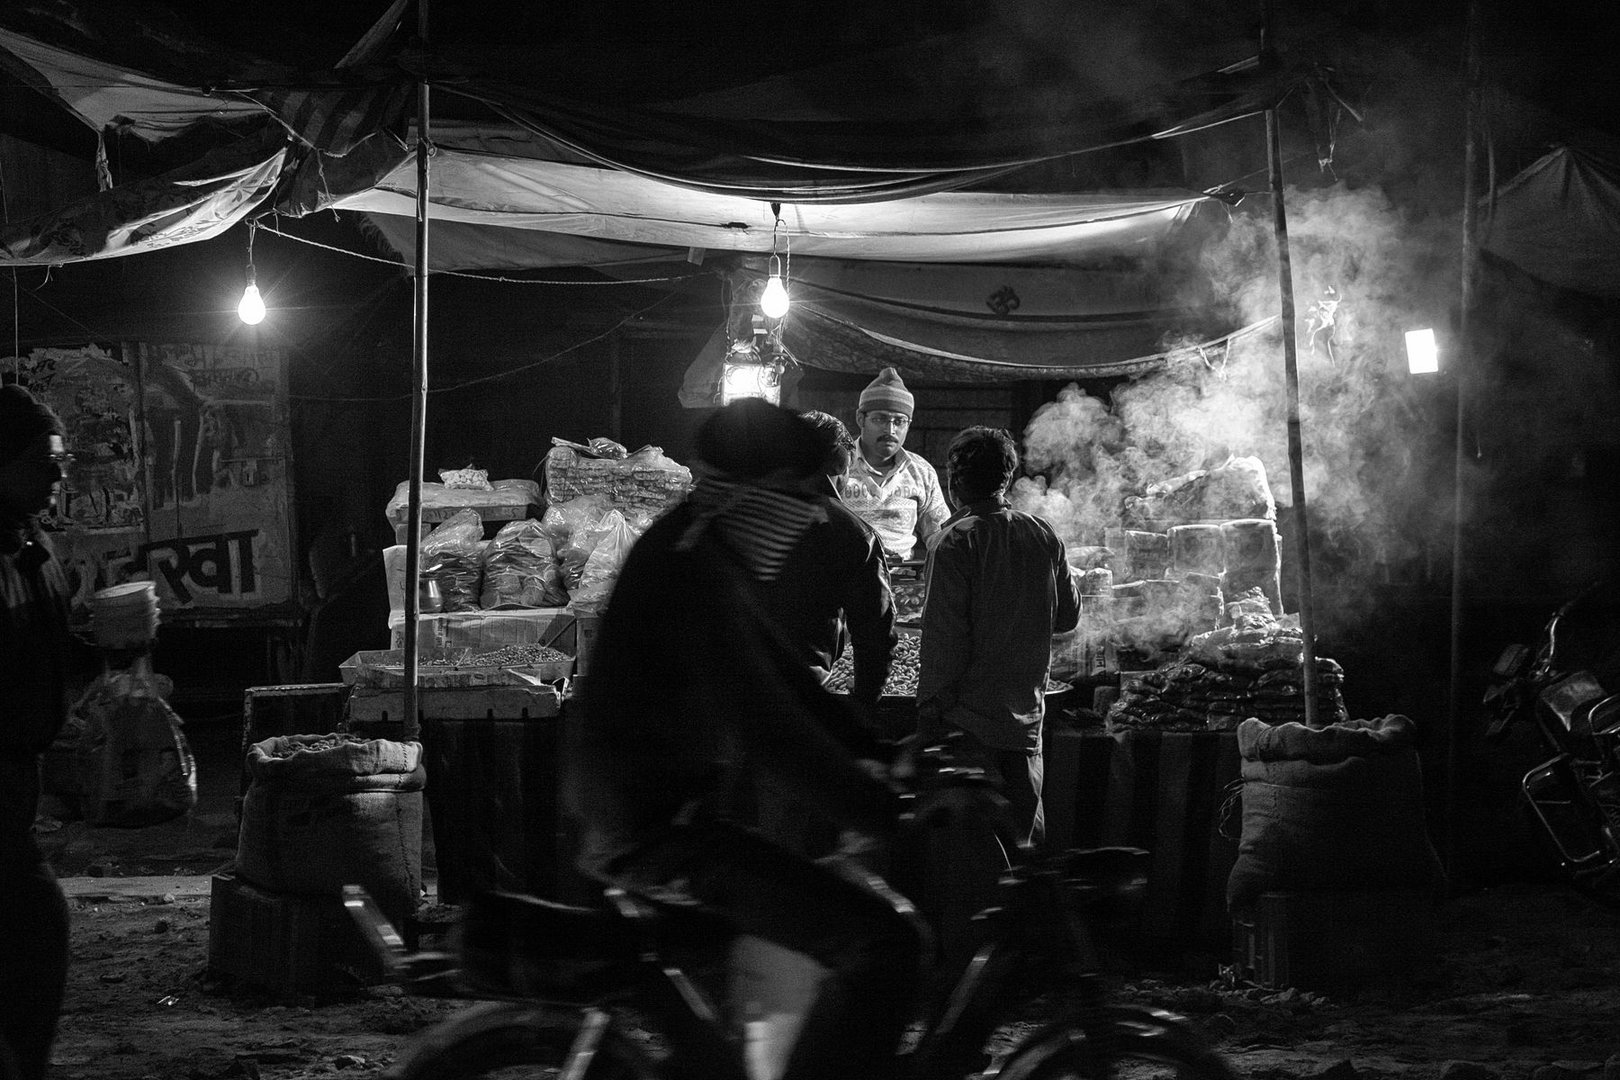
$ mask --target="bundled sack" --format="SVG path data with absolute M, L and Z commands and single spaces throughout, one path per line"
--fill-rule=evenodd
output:
M 270 891 L 337 896 L 345 883 L 362 884 L 397 926 L 414 914 L 422 886 L 421 847 L 425 774 L 421 743 L 362 738 L 348 733 L 277 736 L 251 745 L 246 763 L 251 780 L 243 802 L 235 869 L 245 879 Z
M 690 470 L 667 457 L 659 446 L 645 446 L 632 453 L 610 440 L 598 438 L 585 445 L 555 437 L 543 464 L 546 499 L 553 504 L 570 501 L 583 496 L 604 495 L 628 515 L 642 513 L 655 516 L 681 500 L 692 486 Z
M 475 611 L 479 609 L 483 548 L 483 521 L 476 510 L 464 509 L 455 512 L 423 539 L 420 552 L 420 577 L 437 581 L 441 597 L 441 612 Z
M 173 684 L 166 676 L 128 670 L 104 673 L 97 677 L 71 709 L 69 724 L 81 732 L 76 750 L 82 813 L 91 826 L 138 828 L 171 820 L 192 810 L 198 798 L 195 760 L 182 730 L 182 721 L 166 701 Z
M 1421 769 L 1416 749 L 1416 725 L 1406 716 L 1392 714 L 1376 720 L 1348 721 L 1314 729 L 1294 722 L 1272 725 L 1251 717 L 1237 727 L 1242 787 L 1242 827 L 1237 858 L 1228 878 L 1226 903 L 1233 912 L 1248 910 L 1265 891 L 1360 891 L 1386 889 L 1438 889 L 1444 886 L 1444 870 L 1426 829 Z
M 516 607 L 556 607 L 567 603 L 567 594 L 563 589 L 558 562 L 552 543 L 539 520 L 525 519 L 504 524 L 483 552 L 482 585 L 479 606 L 485 610 Z

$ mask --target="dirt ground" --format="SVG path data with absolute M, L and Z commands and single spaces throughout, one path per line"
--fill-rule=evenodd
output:
M 1620 1080 L 1620 917 L 1554 882 L 1524 882 L 1473 891 L 1444 901 L 1433 936 L 1433 963 L 1399 986 L 1331 996 L 1295 988 L 1260 988 L 1235 979 L 1220 956 L 1190 956 L 1119 975 L 1121 996 L 1162 1006 L 1191 1017 L 1243 1076 L 1263 1080 L 1303 1077 L 1401 1077 L 1456 1080 Z M 360 1080 L 380 1075 L 412 1032 L 460 1007 L 457 1003 L 408 997 L 394 987 L 341 982 L 289 999 L 233 983 L 208 970 L 209 880 L 235 853 L 235 780 L 227 765 L 206 776 L 200 806 L 185 819 L 139 830 L 92 830 L 73 822 L 41 834 L 73 903 L 72 971 L 54 1059 L 57 1080 L 288 1079 L 335 1076 Z M 232 733 L 192 733 L 201 755 L 232 759 Z

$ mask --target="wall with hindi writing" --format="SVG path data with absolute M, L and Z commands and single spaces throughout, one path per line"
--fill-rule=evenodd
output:
M 277 349 L 208 344 L 114 343 L 35 349 L 19 359 L 19 379 L 56 408 L 68 427 L 67 446 L 76 455 L 50 523 L 58 530 L 61 554 L 75 572 L 80 595 L 131 579 L 154 580 L 167 623 L 224 613 L 241 616 L 290 608 L 296 599 L 286 356 Z

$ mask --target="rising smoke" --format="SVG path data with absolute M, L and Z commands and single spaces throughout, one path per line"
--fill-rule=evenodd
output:
M 1403 330 L 1428 324 L 1444 336 L 1456 289 L 1455 223 L 1401 209 L 1375 190 L 1339 187 L 1286 193 L 1298 337 L 1298 374 L 1305 491 L 1316 590 L 1329 570 L 1334 593 L 1348 592 L 1444 545 L 1448 529 L 1447 452 L 1430 418 L 1438 397 L 1436 377 L 1409 376 L 1405 367 Z M 1260 459 L 1279 507 L 1292 505 L 1287 435 L 1288 405 L 1281 334 L 1275 323 L 1214 349 L 1167 341 L 1167 360 L 1157 372 L 1116 387 L 1105 401 L 1073 383 L 1037 412 L 1024 433 L 1026 471 L 1013 491 L 1015 505 L 1049 519 L 1071 545 L 1101 545 L 1104 528 L 1119 526 L 1123 499 L 1155 483 L 1218 466 L 1236 456 Z M 1227 237 L 1206 255 L 1207 278 L 1222 292 L 1231 324 L 1247 327 L 1278 315 L 1280 300 L 1269 205 L 1236 218 Z M 1335 611 L 1350 616 L 1349 604 L 1335 604 Z

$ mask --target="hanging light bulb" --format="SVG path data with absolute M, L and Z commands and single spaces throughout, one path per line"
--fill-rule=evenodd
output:
M 760 311 L 767 317 L 777 319 L 784 317 L 789 309 L 790 303 L 789 296 L 782 276 L 780 259 L 773 254 L 770 260 L 770 274 L 760 298 Z
M 256 325 L 266 317 L 266 307 L 254 279 L 252 268 L 250 265 L 248 281 L 237 309 L 242 322 L 249 325 Z
M 256 325 L 266 317 L 266 308 L 256 283 L 256 275 L 252 257 L 252 246 L 257 224 L 251 220 L 248 224 L 248 259 L 246 271 L 247 283 L 237 309 L 242 322 L 249 325 Z
M 760 296 L 759 305 L 761 313 L 770 319 L 781 319 L 787 314 L 790 304 L 785 282 L 782 259 L 777 252 L 777 243 L 781 226 L 780 203 L 772 202 L 771 207 L 774 218 L 768 280 Z

